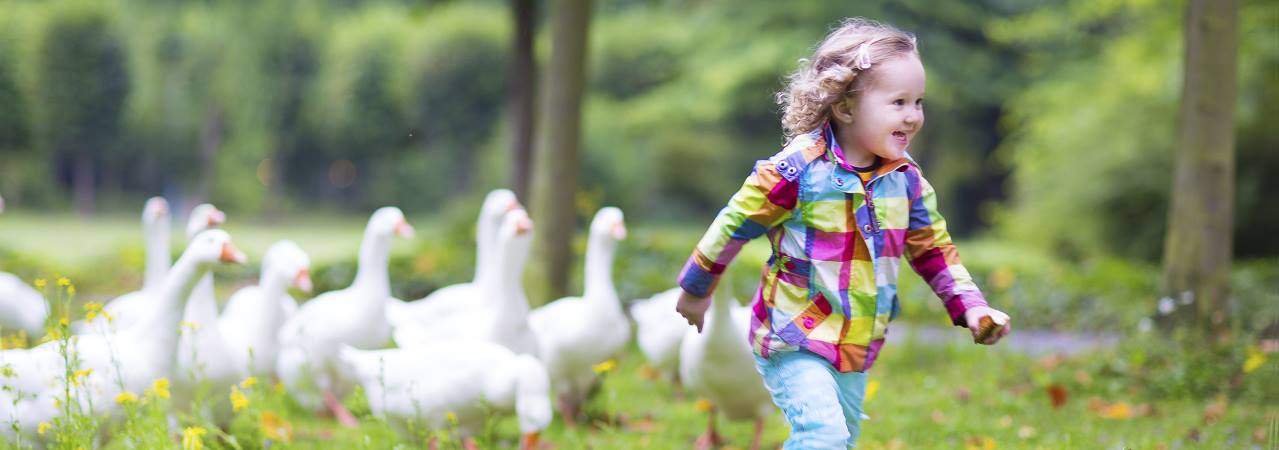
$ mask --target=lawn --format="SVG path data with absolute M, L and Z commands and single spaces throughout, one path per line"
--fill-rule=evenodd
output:
M 1052 266 L 1036 271 L 1047 259 L 1016 247 L 982 240 L 963 246 L 979 281 L 999 304 L 1009 305 L 1018 326 L 1088 334 L 1077 316 L 1122 321 L 1107 330 L 1123 340 L 1113 347 L 1071 355 L 1015 352 L 1005 346 L 990 348 L 969 344 L 964 329 L 943 328 L 949 340 L 925 342 L 895 334 L 873 370 L 860 447 L 871 449 L 939 448 L 1274 449 L 1279 441 L 1279 399 L 1274 396 L 1273 380 L 1279 379 L 1279 359 L 1241 342 L 1237 358 L 1227 360 L 1240 379 L 1203 380 L 1194 359 L 1169 358 L 1152 334 L 1140 332 L 1135 319 L 1147 313 L 1144 306 L 1110 301 L 1148 288 L 1151 268 L 1103 263 L 1066 270 Z M 588 407 L 589 421 L 570 429 L 558 417 L 542 437 L 548 448 L 689 448 L 707 423 L 696 397 L 653 375 L 633 345 L 607 373 Z M 53 271 L 72 276 L 84 297 L 92 298 L 95 290 L 120 290 L 137 281 L 141 240 L 136 218 L 124 216 L 84 222 L 73 216 L 5 215 L 0 222 L 0 255 L 11 255 L 0 268 L 51 277 Z M 227 433 L 209 432 L 201 440 L 208 448 L 263 448 L 268 438 L 271 448 L 421 448 L 426 436 L 436 436 L 444 449 L 458 446 L 447 430 L 415 430 L 401 434 L 369 415 L 358 393 L 345 400 L 363 420 L 358 428 L 346 429 L 297 409 L 268 379 L 246 390 L 249 401 Z M 310 252 L 318 273 L 350 262 L 359 243 L 362 217 L 335 217 L 318 220 L 255 223 L 232 220 L 226 228 L 254 261 L 272 241 L 288 237 Z M 419 230 L 417 242 L 397 246 L 392 262 L 392 284 L 426 286 L 468 279 L 471 262 L 458 255 L 470 252 L 464 225 L 410 218 Z M 699 231 L 684 227 L 639 226 L 621 249 L 615 275 L 624 300 L 648 295 L 661 289 Z M 209 426 L 197 418 L 183 417 L 178 428 L 165 427 L 166 400 L 153 398 L 155 409 L 137 408 L 117 435 L 176 447 L 183 426 Z M 921 326 L 941 327 L 941 309 L 912 274 L 903 273 L 903 318 Z M 512 448 L 518 435 L 514 418 L 495 417 L 479 442 L 486 448 Z M 743 293 L 766 248 L 756 241 L 744 252 L 731 284 Z M 752 424 L 718 422 L 730 448 L 747 448 Z M 764 448 L 777 448 L 788 430 L 779 413 L 766 421 Z M 1268 303 L 1273 270 L 1265 269 L 1251 292 L 1244 305 Z M 229 273 L 233 286 L 252 278 L 252 267 Z M 317 286 L 341 287 L 342 277 L 326 283 L 317 274 Z M 107 448 L 128 448 L 120 438 L 107 442 Z M 1178 389 L 1193 380 L 1209 389 Z M 423 274 L 421 268 L 440 266 L 450 269 Z

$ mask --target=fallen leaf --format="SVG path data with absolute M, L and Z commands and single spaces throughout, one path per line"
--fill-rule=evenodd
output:
M 1034 436 L 1036 432 L 1035 428 L 1027 425 L 1023 425 L 1025 426 L 1020 427 L 1018 431 L 1018 436 L 1023 439 L 1028 439 Z
M 1109 419 L 1127 419 L 1132 417 L 1133 413 L 1132 409 L 1128 403 L 1122 401 L 1107 405 L 1101 409 L 1098 413 L 1101 417 Z
M 1106 403 L 1099 398 L 1094 396 L 1095 397 L 1090 397 L 1087 401 L 1087 408 L 1093 412 L 1098 413 L 1106 407 Z
M 1066 388 L 1060 384 L 1050 384 L 1046 389 L 1049 395 L 1052 405 L 1054 409 L 1060 408 L 1066 404 L 1068 395 Z
M 1065 356 L 1055 353 L 1047 356 L 1039 360 L 1039 364 L 1044 370 L 1053 371 L 1065 361 Z
M 1186 439 L 1196 442 L 1200 442 L 1200 432 L 1198 428 L 1193 428 L 1188 431 L 1186 435 Z
M 658 380 L 661 376 L 661 372 L 657 369 L 649 365 L 645 364 L 639 368 L 639 373 L 642 378 L 648 380 Z
M 939 424 L 943 423 L 945 421 L 945 417 L 941 410 L 934 410 L 931 414 L 931 420 Z
M 1265 443 L 1267 435 L 1265 427 L 1258 427 L 1253 430 L 1252 437 L 1255 442 L 1259 444 Z
M 704 399 L 698 399 L 695 403 L 695 407 L 698 411 L 705 412 L 710 412 L 713 408 L 713 404 L 709 400 L 702 398 Z
M 957 389 L 956 394 L 958 400 L 963 403 L 967 403 L 971 398 L 971 392 L 967 389 L 961 387 Z
M 1090 374 L 1083 370 L 1077 370 L 1075 373 L 1075 380 L 1081 385 L 1085 386 L 1091 384 L 1092 380 Z
M 1005 415 L 999 419 L 998 424 L 1000 428 L 1006 428 L 1010 427 L 1013 421 L 1012 416 Z
M 1218 420 L 1226 413 L 1228 404 L 1224 397 L 1219 397 L 1216 401 L 1206 406 L 1203 413 L 1203 421 L 1205 425 L 1212 424 Z
M 966 441 L 966 450 L 994 450 L 996 447 L 995 442 L 992 437 L 984 436 L 971 436 Z

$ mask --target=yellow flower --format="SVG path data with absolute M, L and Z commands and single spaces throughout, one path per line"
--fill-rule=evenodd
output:
M 127 403 L 136 402 L 137 396 L 133 393 L 129 391 L 125 391 L 118 394 L 115 398 L 115 402 L 118 404 L 123 404 Z
M 46 286 L 47 283 L 45 279 L 41 278 L 38 278 L 34 280 L 34 286 L 39 290 L 43 290 Z
M 102 311 L 102 304 L 95 302 L 90 302 L 83 305 L 86 313 L 85 317 L 87 321 L 91 321 L 99 315 Z
M 249 405 L 249 399 L 241 392 L 237 386 L 232 386 L 229 398 L 232 404 L 233 412 L 238 412 L 240 411 Z
M 82 382 L 82 379 L 86 377 L 92 373 L 93 369 L 92 368 L 89 368 L 76 371 L 72 374 L 72 384 L 76 386 L 80 386 Z
M 249 376 L 240 383 L 241 388 L 247 389 L 257 384 L 257 380 L 254 376 Z
M 169 384 L 169 380 L 166 378 L 160 378 L 155 380 L 152 385 L 144 394 L 148 397 L 170 399 Z
M 1260 367 L 1266 360 L 1265 356 L 1258 346 L 1250 346 L 1247 350 L 1248 356 L 1244 362 L 1242 368 L 1245 373 L 1250 373 Z
M 69 326 L 69 320 L 65 317 L 63 317 L 59 319 L 59 325 L 64 327 Z
M 51 426 L 48 422 L 40 422 L 38 425 L 37 429 L 37 433 L 40 435 L 44 435 Z
M 57 284 L 60 286 L 67 287 L 65 286 L 70 286 L 71 282 L 70 281 L 67 277 L 63 276 L 64 277 L 59 277 L 57 280 Z
M 592 366 L 592 371 L 597 374 L 602 374 L 608 372 L 612 370 L 616 367 L 616 360 L 610 359 Z
M 283 420 L 271 411 L 264 411 L 259 418 L 259 425 L 265 435 L 269 439 L 286 443 L 291 442 L 293 431 L 291 424 Z
M 710 412 L 713 408 L 713 404 L 707 399 L 698 399 L 695 403 L 695 409 L 701 412 Z
M 878 390 L 880 386 L 879 380 L 870 380 L 867 384 L 865 393 L 863 401 L 866 402 L 870 401 Z
M 74 296 L 76 293 L 76 289 L 74 285 L 72 285 L 67 287 L 67 291 L 68 295 L 70 295 Z
M 199 450 L 203 449 L 203 445 L 201 437 L 208 432 L 202 427 L 193 426 L 185 428 L 183 432 L 182 444 L 181 448 L 184 450 Z
M 458 419 L 455 413 L 451 411 L 450 411 L 446 413 L 446 419 L 449 424 L 455 427 L 458 423 Z

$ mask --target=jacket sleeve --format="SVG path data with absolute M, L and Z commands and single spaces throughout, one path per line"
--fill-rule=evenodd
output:
M 915 170 L 910 170 L 913 175 L 908 190 L 910 205 L 910 216 L 905 242 L 906 255 L 913 270 L 923 278 L 941 300 L 954 324 L 958 326 L 967 326 L 963 315 L 969 308 L 988 305 L 985 298 L 960 260 L 959 254 L 947 230 L 945 220 L 937 210 L 936 194 L 932 186 Z
M 796 177 L 783 177 L 772 160 L 762 160 L 757 162 L 753 171 L 723 209 L 718 214 L 709 228 L 699 242 L 678 277 L 677 284 L 691 295 L 701 298 L 710 296 L 724 270 L 745 244 L 788 218 L 796 204 L 798 192 L 798 181 Z

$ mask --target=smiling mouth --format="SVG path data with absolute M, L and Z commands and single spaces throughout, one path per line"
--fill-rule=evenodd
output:
M 905 132 L 899 131 L 894 131 L 892 134 L 894 137 L 900 140 L 905 140 L 907 139 L 907 135 Z

